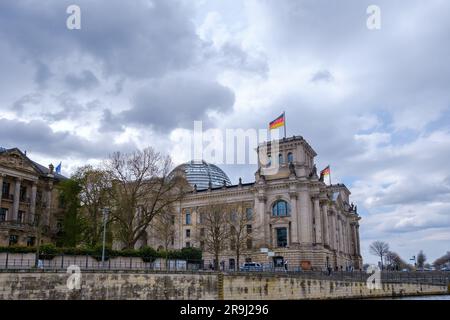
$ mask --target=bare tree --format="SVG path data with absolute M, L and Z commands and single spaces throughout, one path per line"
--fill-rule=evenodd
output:
M 450 267 L 450 251 L 447 251 L 447 253 L 437 259 L 433 262 L 433 265 L 437 268 L 438 268 L 442 267 L 446 265 L 449 267 Z
M 386 255 L 385 262 L 386 260 L 386 265 L 394 270 L 398 270 L 403 269 L 408 267 L 408 265 L 396 252 L 388 251 L 388 252 Z
M 137 241 L 145 236 L 147 229 L 154 218 L 183 197 L 188 188 L 186 180 L 178 175 L 170 175 L 172 164 L 170 157 L 164 156 L 150 148 L 130 153 L 115 152 L 106 163 L 106 170 L 110 184 L 109 193 L 111 204 L 111 214 L 110 219 L 113 224 L 115 237 L 122 242 L 125 248 L 133 249 Z
M 108 192 L 109 184 L 106 172 L 88 165 L 87 165 L 79 168 L 71 178 L 77 181 L 81 189 L 79 197 L 80 197 L 81 209 L 82 215 L 85 221 L 85 229 L 83 233 L 83 242 L 84 242 L 91 246 L 97 245 L 100 241 L 103 230 L 102 221 L 103 221 L 102 210 L 108 203 Z
M 426 256 L 421 249 L 417 256 L 417 267 L 421 269 L 425 268 L 424 267 L 424 264 L 426 260 Z
M 167 207 L 168 210 L 164 210 L 157 216 L 156 216 L 151 225 L 150 228 L 152 236 L 157 240 L 163 245 L 165 251 L 167 252 L 169 247 L 174 239 L 175 233 L 175 216 L 172 212 L 171 207 Z
M 251 207 L 249 212 L 242 203 L 239 205 L 233 205 L 229 208 L 230 212 L 228 216 L 228 223 L 230 227 L 230 248 L 234 253 L 236 257 L 236 264 L 238 268 L 240 265 L 240 257 L 242 253 L 246 250 L 251 249 L 252 233 L 255 232 L 253 224 L 252 226 L 253 218 L 253 213 Z
M 370 249 L 370 253 L 372 254 L 380 257 L 381 265 L 381 269 L 383 269 L 383 258 L 389 251 L 389 245 L 386 243 L 382 241 L 376 241 L 372 243 L 369 248 Z
M 197 231 L 196 237 L 203 245 L 204 250 L 214 256 L 214 266 L 215 270 L 219 270 L 219 258 L 222 252 L 226 250 L 229 242 L 230 232 L 230 228 L 228 222 L 227 212 L 229 208 L 226 204 L 220 203 L 212 202 L 207 205 L 199 209 L 200 219 L 200 225 Z

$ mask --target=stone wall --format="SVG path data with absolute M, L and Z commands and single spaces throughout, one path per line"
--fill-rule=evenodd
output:
M 415 295 L 436 294 L 443 294 L 448 292 L 447 286 L 428 285 L 422 284 L 395 283 L 384 283 L 381 290 L 372 290 L 368 289 L 365 282 L 358 282 L 306 279 L 293 276 L 277 276 L 249 275 L 247 276 L 225 276 L 223 285 L 224 291 L 224 299 L 229 300 L 239 299 L 268 300 L 315 299 L 333 299 L 356 298 L 364 298 L 390 296 Z
M 125 273 L 121 272 L 101 273 L 82 273 L 80 289 L 69 290 L 66 284 L 70 275 L 65 273 L 45 272 L 2 272 L 0 276 L 0 300 L 35 299 L 106 299 L 110 300 L 121 299 L 136 299 L 167 300 L 171 299 L 184 300 L 223 299 L 229 300 L 238 299 L 271 300 L 294 299 L 324 299 L 363 298 L 387 296 L 437 294 L 443 294 L 448 292 L 447 286 L 407 284 L 396 284 L 384 283 L 382 290 L 369 290 L 364 282 L 359 282 L 305 279 L 300 277 L 280 275 L 275 276 L 261 275 L 226 275 L 220 276 L 216 273 L 185 274 L 141 273 Z

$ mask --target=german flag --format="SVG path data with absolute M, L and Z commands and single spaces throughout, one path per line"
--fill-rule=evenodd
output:
M 269 123 L 269 129 L 275 129 L 285 125 L 285 114 L 283 111 L 283 114 L 282 114 L 274 120 L 273 121 Z
M 321 171 L 320 174 L 322 176 L 330 175 L 330 167 L 329 165 Z

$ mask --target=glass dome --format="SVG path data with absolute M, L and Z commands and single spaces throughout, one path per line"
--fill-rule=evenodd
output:
M 172 172 L 179 172 L 184 173 L 184 175 L 187 180 L 192 186 L 196 185 L 198 190 L 208 189 L 210 182 L 212 187 L 220 187 L 224 185 L 224 181 L 227 186 L 231 185 L 230 179 L 228 177 L 224 172 L 224 171 L 214 164 L 210 164 L 205 161 L 192 160 L 192 161 L 182 164 L 176 167 Z

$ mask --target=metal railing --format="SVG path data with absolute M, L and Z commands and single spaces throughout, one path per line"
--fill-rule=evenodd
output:
M 23 258 L 5 258 L 0 259 L 0 272 L 47 272 L 65 272 L 70 265 L 77 265 L 82 271 L 105 272 L 193 272 L 200 273 L 221 272 L 226 274 L 230 274 L 252 276 L 277 276 L 302 278 L 306 280 L 325 280 L 340 281 L 363 282 L 365 283 L 371 274 L 361 271 L 332 271 L 331 273 L 326 271 L 304 271 L 299 268 L 291 267 L 276 267 L 272 265 L 264 265 L 262 269 L 258 270 L 237 270 L 233 268 L 221 268 L 217 270 L 199 260 L 171 260 L 157 259 L 151 262 L 146 262 L 139 258 L 131 257 L 110 258 L 102 264 L 100 260 L 90 256 L 72 256 L 58 255 L 50 259 L 40 259 L 37 264 L 35 259 Z M 398 283 L 413 283 L 439 285 L 450 285 L 450 272 L 440 271 L 414 271 L 410 272 L 390 271 L 381 271 L 381 284 Z

